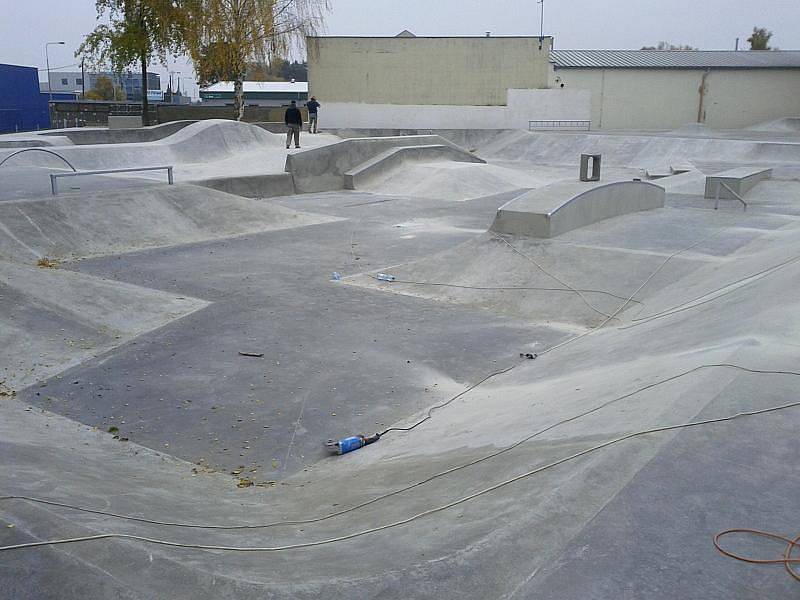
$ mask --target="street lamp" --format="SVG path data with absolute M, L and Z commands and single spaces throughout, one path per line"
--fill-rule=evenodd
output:
M 60 41 L 56 42 L 48 42 L 45 44 L 47 73 L 48 82 L 49 102 L 52 103 L 52 85 L 50 75 L 50 70 L 48 48 L 51 45 L 65 45 L 65 41 Z

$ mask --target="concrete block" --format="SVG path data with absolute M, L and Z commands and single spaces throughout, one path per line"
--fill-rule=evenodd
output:
M 449 145 L 458 150 L 465 152 L 454 144 L 437 135 L 353 138 L 325 146 L 287 156 L 285 170 L 293 175 L 297 192 L 317 192 L 344 189 L 344 174 L 376 156 L 395 147 L 427 145 Z
M 108 125 L 109 130 L 141 128 L 143 125 L 142 116 L 109 116 Z
M 295 191 L 292 176 L 287 173 L 261 175 L 213 178 L 192 182 L 193 184 L 248 198 L 266 198 L 293 195 Z
M 736 197 L 731 192 L 722 185 L 723 183 L 741 197 L 761 181 L 772 178 L 772 168 L 746 167 L 740 167 L 706 177 L 705 198 L 712 198 L 733 199 Z M 719 196 L 716 195 L 719 187 Z
M 561 183 L 533 190 L 502 206 L 498 210 L 491 230 L 500 233 L 548 238 L 610 218 L 630 213 L 664 207 L 665 189 L 649 182 L 635 181 L 622 181 L 603 185 L 580 183 Z
M 446 160 L 460 162 L 485 163 L 485 161 L 470 153 L 448 145 L 437 145 L 408 146 L 390 149 L 376 156 L 344 174 L 344 188 L 354 190 L 386 173 L 406 162 L 429 162 Z

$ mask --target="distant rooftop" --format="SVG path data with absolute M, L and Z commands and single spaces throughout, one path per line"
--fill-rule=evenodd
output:
M 245 81 L 243 84 L 245 93 L 284 93 L 291 92 L 308 93 L 308 82 L 267 82 Z M 219 82 L 210 86 L 202 88 L 201 92 L 220 93 L 233 93 L 234 89 L 234 82 Z
M 616 68 L 639 69 L 696 69 L 715 68 L 719 69 L 734 68 L 746 69 L 761 68 L 800 68 L 800 51 L 751 51 L 653 50 L 555 50 L 550 53 L 556 68 Z

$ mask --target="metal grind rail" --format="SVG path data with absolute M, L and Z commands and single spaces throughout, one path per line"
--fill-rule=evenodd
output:
M 94 170 L 84 171 L 79 171 L 68 173 L 60 173 L 50 174 L 52 195 L 58 195 L 58 187 L 57 182 L 58 178 L 67 177 L 73 177 L 89 175 L 115 174 L 119 173 L 138 172 L 167 170 L 168 185 L 174 185 L 173 166 L 153 166 L 151 167 L 125 168 Z

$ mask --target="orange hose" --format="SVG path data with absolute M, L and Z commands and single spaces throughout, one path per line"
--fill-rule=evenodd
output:
M 800 583 L 800 573 L 790 565 L 800 563 L 800 558 L 794 558 L 792 554 L 795 548 L 800 548 L 800 535 L 792 539 L 776 534 L 759 530 L 743 528 L 736 529 L 731 529 L 718 533 L 714 538 L 713 542 L 718 551 L 724 555 L 740 561 L 755 564 L 783 564 L 787 572 L 796 580 Z M 720 540 L 722 537 L 737 533 L 744 533 L 758 536 L 787 543 L 782 558 L 776 559 L 760 559 L 743 556 L 724 549 L 721 545 Z

